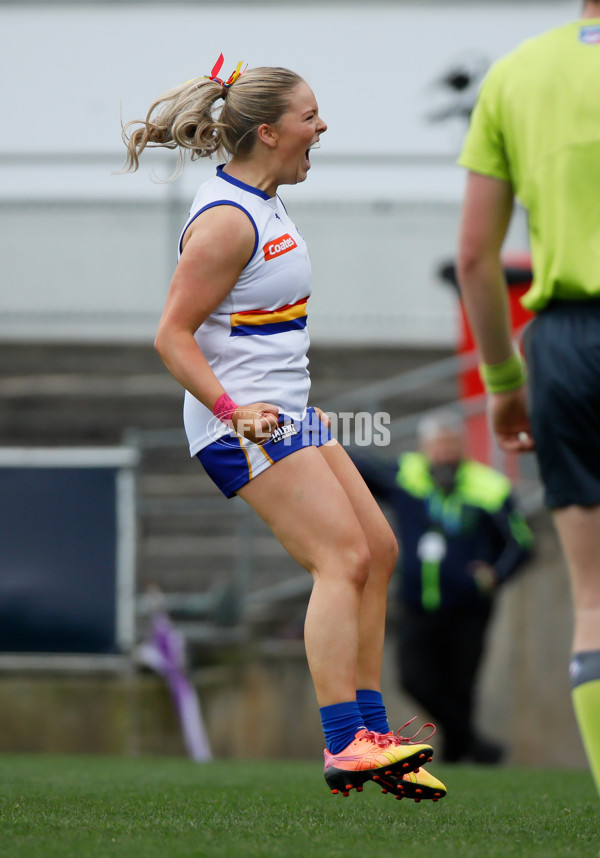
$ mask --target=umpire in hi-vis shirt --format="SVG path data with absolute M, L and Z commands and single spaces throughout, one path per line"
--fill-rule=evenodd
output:
M 482 85 L 459 162 L 468 172 L 462 216 L 457 270 L 464 303 L 482 359 L 481 372 L 488 394 L 488 414 L 499 444 L 507 451 L 526 452 L 535 448 L 545 492 L 545 505 L 551 510 L 569 572 L 573 601 L 574 629 L 570 670 L 574 710 L 597 788 L 600 794 L 600 96 L 600 0 L 583 2 L 580 18 L 528 40 L 493 65 Z M 527 211 L 534 280 L 521 302 L 536 314 L 524 337 L 527 373 L 512 341 L 500 251 L 508 229 L 515 196 Z

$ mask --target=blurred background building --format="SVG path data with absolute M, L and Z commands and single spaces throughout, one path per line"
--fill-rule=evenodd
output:
M 181 743 L 165 689 L 154 679 L 134 672 L 132 652 L 146 634 L 158 587 L 187 642 L 215 751 L 231 746 L 232 729 L 243 747 L 251 730 L 257 754 L 274 751 L 302 710 L 303 749 L 312 754 L 322 741 L 302 653 L 301 622 L 310 582 L 239 502 L 224 503 L 188 456 L 180 423 L 181 393 L 152 350 L 152 341 L 176 259 L 176 240 L 197 186 L 213 172 L 215 164 L 195 163 L 177 182 L 167 183 L 176 161 L 168 152 L 149 153 L 136 175 L 115 175 L 124 161 L 119 122 L 143 117 L 156 96 L 185 79 L 208 73 L 222 50 L 226 69 L 237 64 L 289 66 L 311 83 L 329 128 L 306 183 L 282 191 L 285 204 L 309 243 L 314 275 L 310 312 L 314 402 L 334 411 L 389 411 L 394 451 L 411 448 L 419 414 L 459 398 L 468 364 L 454 357 L 462 332 L 457 296 L 439 274 L 453 260 L 464 176 L 455 163 L 481 78 L 491 63 L 526 38 L 576 16 L 576 0 L 357 2 L 298 0 L 219 2 L 0 2 L 0 62 L 3 114 L 0 161 L 0 467 L 4 513 L 0 513 L 0 617 L 10 618 L 22 597 L 31 611 L 48 601 L 48 583 L 36 584 L 14 560 L 14 527 L 7 516 L 17 494 L 24 509 L 32 509 L 25 488 L 13 488 L 16 473 L 31 477 L 31 466 L 59 469 L 37 494 L 54 508 L 69 467 L 108 468 L 115 478 L 102 496 L 114 551 L 102 611 L 114 606 L 113 626 L 83 660 L 77 645 L 36 656 L 35 641 L 6 639 L 0 662 L 0 748 L 52 750 L 179 751 Z M 561 604 L 569 597 L 553 534 L 540 507 L 533 462 L 504 462 L 483 436 L 482 399 L 460 403 L 472 419 L 474 449 L 513 476 L 538 533 L 538 556 L 533 569 L 503 595 L 485 676 L 483 716 L 500 737 L 512 734 L 514 760 L 557 765 L 574 757 L 563 736 L 578 744 L 568 701 L 566 669 L 570 628 Z M 76 577 L 63 580 L 62 610 L 81 611 L 71 581 L 94 571 L 83 550 L 60 561 Z M 517 212 L 506 250 L 527 251 L 525 218 Z M 389 670 L 388 696 L 399 724 L 410 714 Z M 59 516 L 66 524 L 53 549 L 82 533 L 80 521 Z M 263 701 L 279 720 L 262 724 Z M 98 530 L 98 546 L 106 545 L 107 530 Z M 22 529 L 35 528 L 21 516 Z

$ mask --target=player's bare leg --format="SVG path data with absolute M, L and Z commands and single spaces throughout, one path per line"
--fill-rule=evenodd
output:
M 318 449 L 330 466 L 347 495 L 367 541 L 370 555 L 369 572 L 360 603 L 358 632 L 358 647 L 355 688 L 381 691 L 381 678 L 388 591 L 390 580 L 393 574 L 398 554 L 397 541 L 389 524 L 349 456 L 339 443 L 324 446 Z
M 367 540 L 346 493 L 333 471 L 315 447 L 307 447 L 281 460 L 262 473 L 238 492 L 266 522 L 280 542 L 297 561 L 312 574 L 314 583 L 305 621 L 305 646 L 319 706 L 323 708 L 356 702 L 356 679 L 359 643 L 359 618 L 361 601 L 369 573 L 371 560 Z M 352 786 L 362 790 L 362 783 L 380 770 L 402 774 L 417 768 L 432 755 L 428 745 L 403 747 L 363 729 L 360 719 L 352 741 L 341 751 L 325 751 L 325 777 L 332 790 L 347 795 Z
M 554 519 L 569 570 L 573 597 L 574 619 L 573 658 L 571 664 L 574 706 L 587 755 L 597 788 L 600 793 L 600 506 L 590 507 L 571 506 L 554 511 Z
M 346 451 L 337 442 L 319 448 L 346 492 L 367 539 L 371 558 L 369 576 L 363 591 L 359 615 L 359 641 L 356 677 L 356 686 L 359 696 L 366 689 L 380 692 L 388 591 L 397 560 L 398 546 L 396 538 L 388 522 Z M 417 802 L 428 798 L 435 802 L 446 795 L 446 789 L 442 782 L 421 766 L 417 771 L 403 776 L 380 773 L 371 778 L 382 788 L 382 792 L 393 794 L 397 799 L 412 798 Z M 414 744 L 428 741 L 427 735 L 422 739 L 414 738 Z M 388 732 L 395 742 L 400 741 L 399 735 Z M 407 739 L 403 744 L 411 744 Z
M 358 621 L 362 592 L 368 577 L 370 560 L 367 541 L 346 494 L 330 468 L 324 466 L 317 448 L 307 447 L 279 461 L 237 492 L 265 521 L 284 548 L 313 576 L 314 583 L 305 622 L 305 646 L 319 706 L 326 706 L 355 698 L 355 679 L 358 648 Z

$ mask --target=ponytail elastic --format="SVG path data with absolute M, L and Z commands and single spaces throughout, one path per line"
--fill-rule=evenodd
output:
M 218 75 L 224 63 L 224 55 L 221 53 L 209 76 L 204 76 L 210 80 L 219 83 L 223 88 L 224 95 L 236 80 L 243 74 L 242 65 L 242 61 L 239 62 L 235 70 L 226 81 L 217 76 Z

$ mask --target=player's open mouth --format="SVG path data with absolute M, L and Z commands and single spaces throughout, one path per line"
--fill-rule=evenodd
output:
M 305 157 L 306 162 L 309 167 L 310 165 L 310 154 L 311 150 L 318 149 L 320 148 L 320 140 L 317 140 L 306 150 Z

